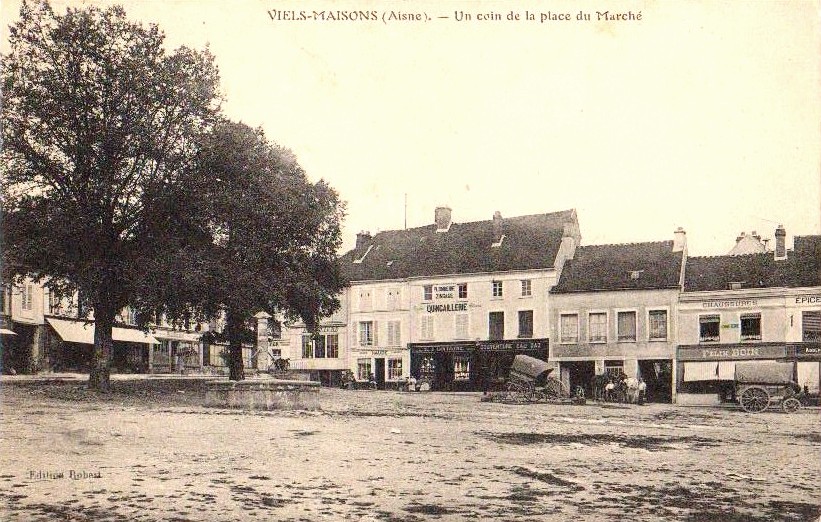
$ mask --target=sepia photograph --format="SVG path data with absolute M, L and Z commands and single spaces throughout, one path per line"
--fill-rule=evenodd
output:
M 503 0 L 4 0 L 0 6 L 0 75 L 0 521 L 282 521 L 295 522 L 552 521 L 821 522 L 821 3 L 817 0 Z

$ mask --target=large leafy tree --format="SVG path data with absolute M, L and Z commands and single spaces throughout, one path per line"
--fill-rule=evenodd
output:
M 210 129 L 219 108 L 218 73 L 210 53 L 182 47 L 170 53 L 163 47 L 164 35 L 155 25 L 144 26 L 128 20 L 122 7 L 69 9 L 62 15 L 56 14 L 46 2 L 21 5 L 20 18 L 9 30 L 10 52 L 3 57 L 3 210 L 6 257 L 13 272 L 65 283 L 81 291 L 95 317 L 94 362 L 90 374 L 91 387 L 108 390 L 113 321 L 117 312 L 132 300 L 146 275 L 146 263 L 159 254 L 163 236 L 177 231 L 172 213 L 178 210 L 172 197 L 195 155 L 199 137 Z
M 323 181 L 311 182 L 290 151 L 268 141 L 262 131 L 240 123 L 220 121 L 202 143 L 195 167 L 189 172 L 184 191 L 177 199 L 185 208 L 177 225 L 186 227 L 185 242 L 165 249 L 168 255 L 155 258 L 149 273 L 166 276 L 145 280 L 141 308 L 152 311 L 162 307 L 172 318 L 193 309 L 205 316 L 225 315 L 225 336 L 229 341 L 228 362 L 230 380 L 243 380 L 242 342 L 255 314 L 260 311 L 303 319 L 312 330 L 319 317 L 332 313 L 340 305 L 337 296 L 345 284 L 339 267 L 337 253 L 341 240 L 340 228 L 345 209 L 336 192 Z M 184 302 L 186 306 L 175 309 L 168 308 Z

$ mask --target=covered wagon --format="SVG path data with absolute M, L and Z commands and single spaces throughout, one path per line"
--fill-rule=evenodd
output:
M 752 413 L 764 412 L 770 405 L 779 406 L 786 412 L 795 412 L 801 408 L 801 403 L 799 399 L 800 387 L 793 379 L 793 363 L 769 361 L 748 361 L 735 363 L 735 377 L 736 397 L 743 410 Z
M 533 401 L 548 400 L 558 400 L 569 396 L 561 381 L 551 375 L 555 368 L 542 360 L 525 355 L 516 355 L 510 369 L 507 387 L 508 399 Z

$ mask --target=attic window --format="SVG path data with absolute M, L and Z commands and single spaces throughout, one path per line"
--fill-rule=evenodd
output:
M 633 270 L 635 271 L 631 271 L 629 275 L 631 280 L 638 280 L 640 277 L 643 270 Z
M 494 243 L 491 244 L 491 247 L 497 248 L 501 246 L 505 238 L 505 236 L 503 233 L 500 237 L 498 242 Z
M 733 290 L 738 290 L 742 288 L 743 282 L 728 282 L 728 289 Z
M 390 261 L 387 261 L 386 265 L 387 267 L 391 267 L 394 262 L 393 260 L 388 260 Z
M 370 245 L 364 254 L 358 259 L 356 259 L 352 262 L 356 264 L 362 263 L 365 258 L 368 254 L 373 249 L 374 245 Z

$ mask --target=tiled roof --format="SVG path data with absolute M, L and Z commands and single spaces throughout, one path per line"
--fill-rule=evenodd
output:
M 350 281 L 378 280 L 458 274 L 552 268 L 562 240 L 565 223 L 571 223 L 576 231 L 578 226 L 575 210 L 508 218 L 503 219 L 503 239 L 501 246 L 493 247 L 493 220 L 464 223 L 452 223 L 446 232 L 436 232 L 436 224 L 405 230 L 386 231 L 375 234 L 367 243 L 344 254 L 341 259 L 344 272 Z
M 821 236 L 795 236 L 794 241 L 794 249 L 787 252 L 787 260 L 775 260 L 773 251 L 764 253 L 732 256 L 692 257 L 687 260 L 684 292 L 696 291 L 727 290 L 730 282 L 741 283 L 741 288 L 800 287 L 821 286 Z
M 672 252 L 673 241 L 586 246 L 577 248 L 573 260 L 566 261 L 559 282 L 550 292 L 561 293 L 624 290 L 633 289 L 661 289 L 678 287 L 683 256 L 683 252 Z

